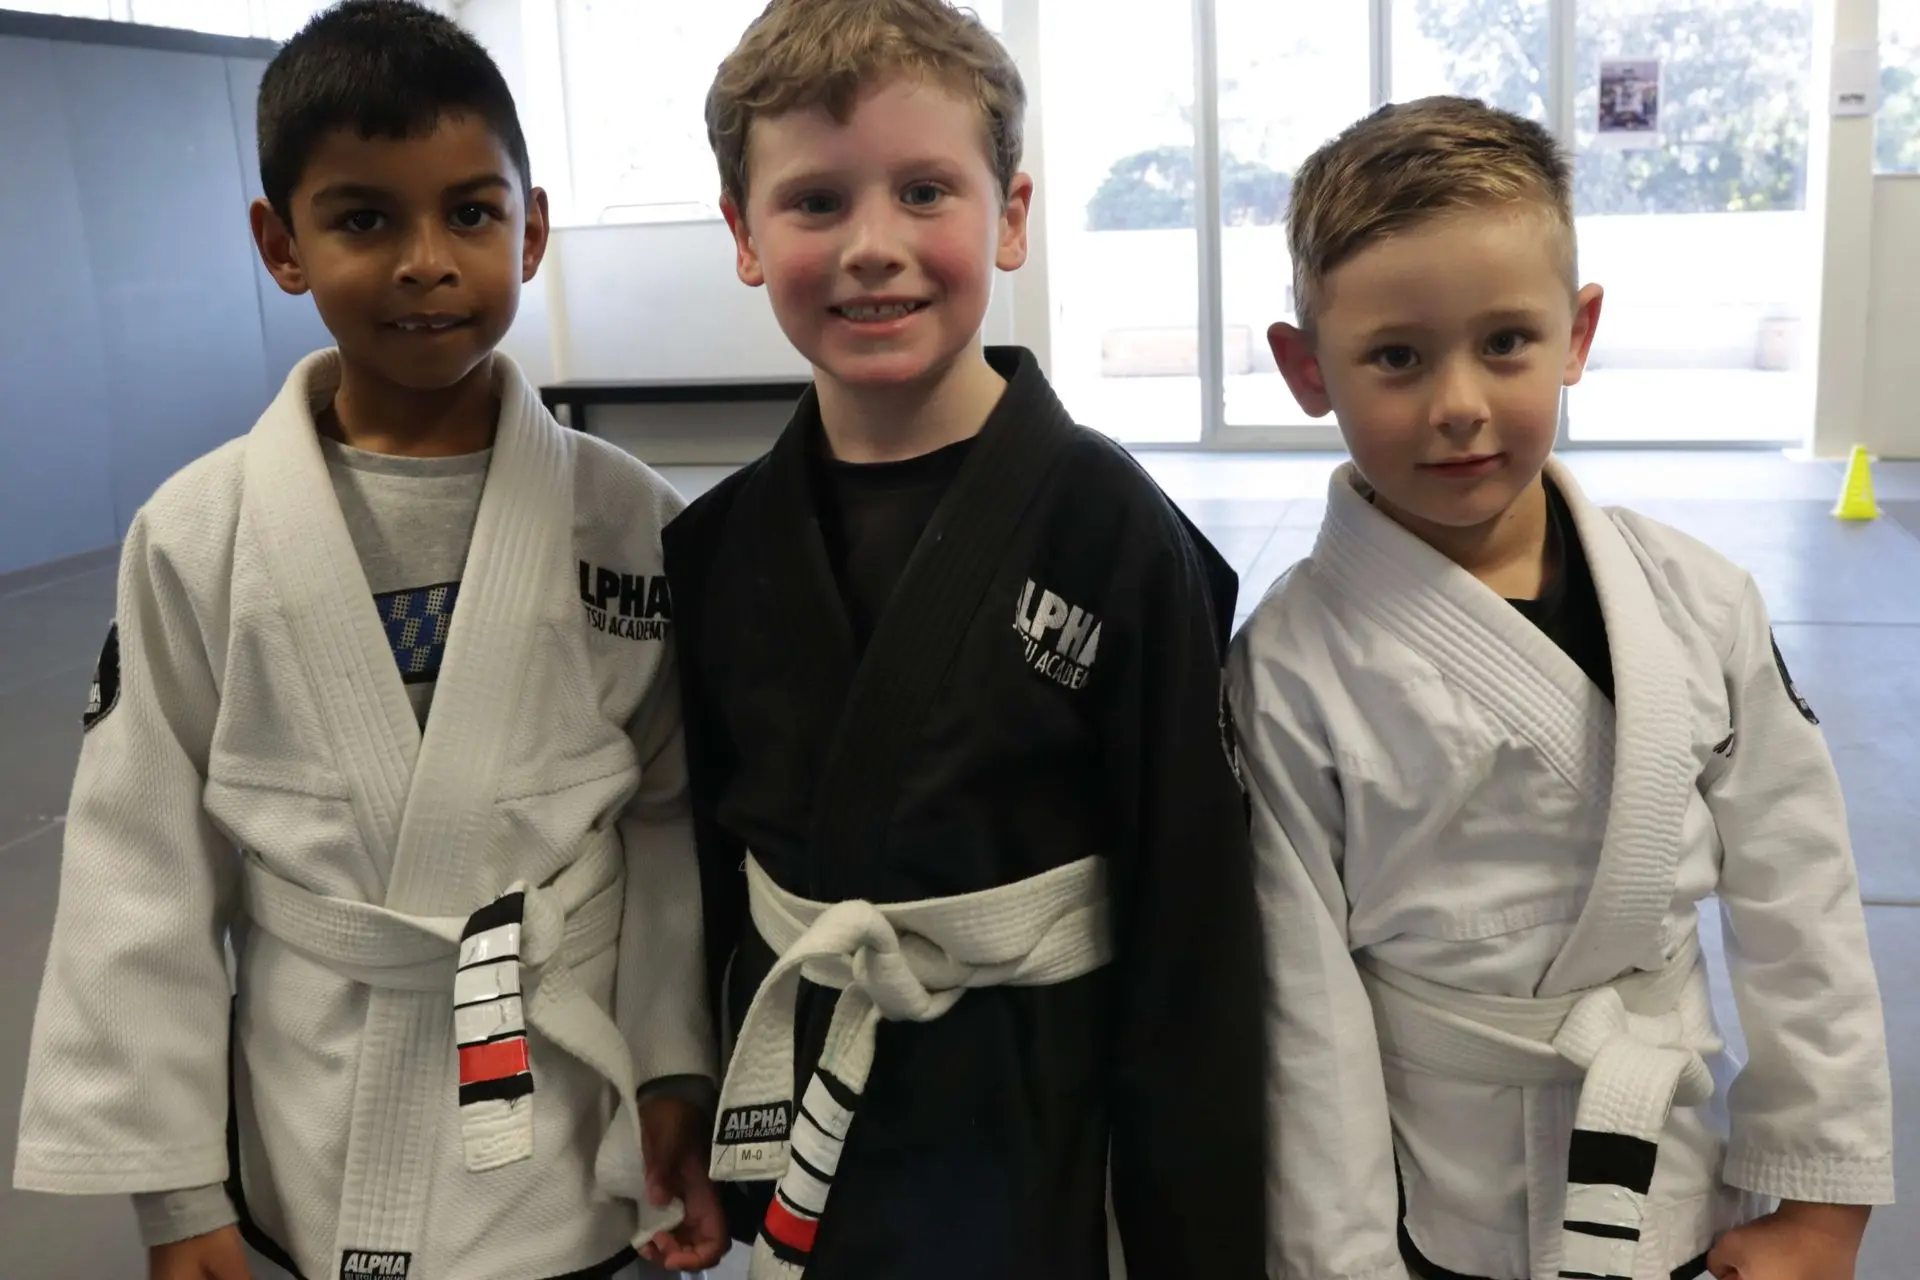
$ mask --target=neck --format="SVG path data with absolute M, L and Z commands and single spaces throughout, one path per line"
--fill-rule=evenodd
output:
M 1376 502 L 1385 513 L 1499 594 L 1511 599 L 1532 599 L 1539 595 L 1547 576 L 1548 510 L 1543 478 L 1536 477 L 1501 514 L 1479 525 L 1460 527 L 1437 524 L 1397 508 L 1383 499 Z
M 429 390 L 406 388 L 341 360 L 340 381 L 328 418 L 321 425 L 322 432 L 352 447 L 380 454 L 417 457 L 450 457 L 482 451 L 491 445 L 499 407 L 493 389 L 491 356 L 451 386 Z
M 850 386 L 817 369 L 815 378 L 824 430 L 833 457 L 847 462 L 887 462 L 920 456 L 977 435 L 1004 392 L 1006 382 L 987 362 L 977 342 L 941 370 L 920 381 L 892 386 Z

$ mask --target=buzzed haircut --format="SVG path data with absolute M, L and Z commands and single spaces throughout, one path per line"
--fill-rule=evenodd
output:
M 259 166 L 264 196 L 291 230 L 290 199 L 320 141 L 335 130 L 351 129 L 363 138 L 398 139 L 430 135 L 445 115 L 479 117 L 506 148 L 518 172 L 524 195 L 532 191 L 528 151 L 512 95 L 496 64 L 479 42 L 449 19 L 411 0 L 344 0 L 313 18 L 272 60 L 261 79 L 256 116 Z

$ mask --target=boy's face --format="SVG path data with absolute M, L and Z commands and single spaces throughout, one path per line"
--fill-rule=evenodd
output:
M 1387 507 L 1413 522 L 1462 529 L 1485 524 L 1503 514 L 1537 479 L 1555 441 L 1561 389 L 1580 380 L 1601 309 L 1601 289 L 1591 284 L 1571 298 L 1566 284 L 1563 233 L 1544 210 L 1513 211 L 1468 210 L 1441 216 L 1371 245 L 1329 273 L 1312 339 L 1290 325 L 1275 325 L 1270 334 L 1276 356 L 1300 405 L 1315 417 L 1333 411 L 1357 467 Z
M 346 128 L 329 133 L 316 147 L 289 202 L 293 226 L 288 229 L 264 200 L 254 203 L 253 226 L 262 258 L 284 291 L 311 293 L 322 318 L 339 345 L 344 363 L 402 388 L 425 391 L 454 386 L 486 360 L 515 319 L 521 285 L 534 277 L 548 240 L 546 196 L 537 189 L 525 200 L 519 174 L 505 146 L 479 117 L 448 115 L 429 136 L 367 139 Z
M 726 200 L 724 210 L 737 242 L 739 278 L 751 286 L 765 285 L 782 330 L 821 375 L 849 387 L 898 386 L 936 380 L 977 340 L 989 301 L 994 269 L 1012 271 L 1024 263 L 1031 180 L 1021 174 L 1004 202 L 987 152 L 978 105 L 936 83 L 898 77 L 863 93 L 844 125 L 820 107 L 754 121 L 748 140 L 749 193 L 745 210 Z

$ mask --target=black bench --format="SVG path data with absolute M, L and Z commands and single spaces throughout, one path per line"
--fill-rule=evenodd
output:
M 591 405 L 647 405 L 704 403 L 776 402 L 793 403 L 811 384 L 808 378 L 738 378 L 728 379 L 575 380 L 543 385 L 540 389 L 541 399 L 551 413 L 567 407 L 570 426 L 586 431 Z

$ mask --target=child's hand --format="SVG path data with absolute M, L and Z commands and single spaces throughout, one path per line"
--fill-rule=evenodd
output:
M 647 1195 L 652 1204 L 663 1207 L 678 1196 L 684 1208 L 684 1219 L 674 1231 L 660 1233 L 640 1252 L 647 1261 L 676 1271 L 700 1271 L 716 1266 L 728 1247 L 728 1230 L 716 1190 L 708 1175 L 709 1122 L 701 1110 L 682 1099 L 663 1095 L 650 1098 L 640 1106 L 643 1149 L 647 1173 Z
M 1708 1256 L 1708 1271 L 1719 1280 L 1853 1280 L 1857 1253 L 1871 1211 L 1864 1207 L 1817 1204 L 1787 1201 L 1774 1213 L 1727 1233 L 1716 1244 Z
M 149 1280 L 253 1280 L 238 1227 L 230 1226 L 213 1232 L 174 1243 L 155 1247 L 149 1251 Z

